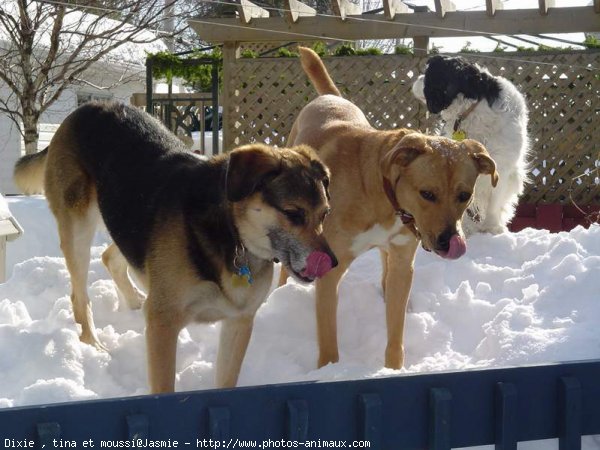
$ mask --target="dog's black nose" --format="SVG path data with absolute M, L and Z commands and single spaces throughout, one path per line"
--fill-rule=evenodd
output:
M 445 252 L 449 250 L 451 237 L 456 234 L 456 230 L 453 230 L 455 229 L 449 227 L 445 230 L 438 236 L 436 248 L 437 250 Z

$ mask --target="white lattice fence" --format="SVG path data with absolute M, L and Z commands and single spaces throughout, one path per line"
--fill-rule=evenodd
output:
M 475 54 L 466 56 L 472 61 L 488 67 L 492 73 L 503 75 L 515 83 L 526 96 L 530 110 L 530 131 L 533 147 L 533 157 L 531 163 L 531 185 L 527 188 L 523 201 L 531 203 L 567 203 L 572 200 L 579 204 L 600 204 L 600 144 L 600 81 L 597 69 L 600 65 L 600 52 L 589 52 L 571 53 L 537 53 L 515 55 L 491 54 Z M 231 124 L 226 131 L 231 146 L 260 141 L 282 146 L 298 113 L 316 94 L 303 72 L 296 58 L 261 58 L 236 61 L 231 67 L 231 98 L 224 100 Z M 426 59 L 400 55 L 337 57 L 324 58 L 328 69 L 343 95 L 357 104 L 376 128 L 385 129 L 407 127 L 432 132 L 436 117 L 427 118 L 426 109 L 411 93 L 412 84 L 426 64 Z

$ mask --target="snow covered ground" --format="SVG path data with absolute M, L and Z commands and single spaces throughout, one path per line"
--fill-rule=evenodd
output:
M 600 358 L 600 225 L 588 229 L 578 228 L 569 233 L 554 234 L 530 229 L 513 234 L 474 236 L 469 240 L 467 254 L 456 261 L 447 261 L 419 249 L 405 333 L 406 362 L 404 372 L 422 372 Z M 100 352 L 79 342 L 69 298 L 69 279 L 58 244 L 56 227 L 43 197 L 8 197 L 9 207 L 26 231 L 24 236 L 8 245 L 8 281 L 0 286 L 0 402 L 0 407 L 143 394 L 147 391 L 142 312 L 120 308 L 115 289 L 99 258 L 108 241 L 106 232 L 99 232 L 92 251 L 89 286 L 99 336 L 110 352 Z M 274 291 L 258 312 L 253 335 L 238 384 L 251 385 L 308 380 L 340 380 L 393 375 L 397 372 L 382 367 L 386 335 L 378 253 L 372 250 L 356 260 L 341 285 L 339 315 L 340 362 L 316 370 L 316 333 L 314 313 L 313 287 L 292 282 Z M 184 330 L 179 337 L 176 390 L 212 388 L 219 325 L 193 325 Z M 600 439 L 591 439 L 586 448 L 600 448 Z

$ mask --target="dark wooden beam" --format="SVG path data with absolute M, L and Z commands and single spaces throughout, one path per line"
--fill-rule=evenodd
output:
M 252 42 L 297 41 L 332 38 L 343 40 L 411 38 L 417 36 L 442 37 L 529 34 L 580 32 L 600 32 L 600 23 L 593 6 L 551 8 L 546 16 L 541 16 L 538 9 L 497 10 L 493 17 L 488 16 L 486 11 L 464 11 L 448 12 L 443 19 L 434 13 L 396 14 L 394 20 L 387 20 L 382 16 L 378 18 L 372 15 L 360 16 L 360 21 L 352 20 L 353 16 L 346 16 L 346 20 L 342 21 L 335 17 L 326 17 L 322 16 L 306 17 L 292 25 L 282 17 L 255 18 L 247 25 L 234 18 L 206 18 L 190 19 L 190 25 L 204 41 L 217 43 L 229 41 Z
M 414 52 L 415 56 L 422 57 L 427 56 L 429 47 L 429 37 L 425 36 L 415 36 L 413 39 Z

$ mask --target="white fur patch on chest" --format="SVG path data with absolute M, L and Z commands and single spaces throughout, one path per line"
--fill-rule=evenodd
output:
M 263 269 L 253 273 L 255 279 L 251 285 L 234 287 L 231 281 L 231 274 L 225 271 L 221 280 L 222 288 L 216 283 L 208 281 L 202 281 L 188 291 L 184 298 L 184 310 L 190 319 L 197 322 L 213 322 L 242 315 L 253 315 L 265 300 L 272 280 L 273 264 L 269 262 Z
M 397 218 L 394 224 L 389 228 L 384 228 L 381 224 L 376 224 L 366 231 L 355 236 L 352 242 L 351 250 L 355 256 L 357 256 L 370 249 L 375 247 L 387 249 L 390 244 L 401 246 L 406 244 L 410 241 L 409 237 L 400 233 L 404 226 L 400 218 Z

